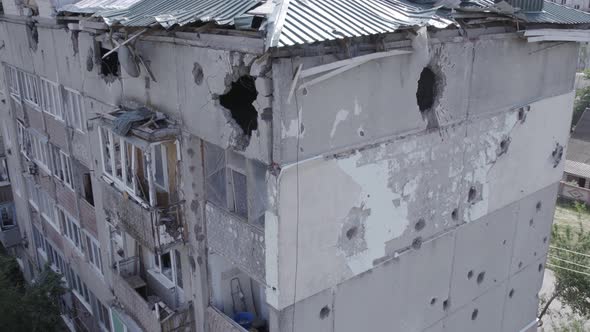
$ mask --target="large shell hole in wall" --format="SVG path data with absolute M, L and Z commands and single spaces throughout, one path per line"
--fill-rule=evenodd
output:
M 422 71 L 419 78 L 416 95 L 418 106 L 424 120 L 427 121 L 427 128 L 438 128 L 439 126 L 438 119 L 434 111 L 434 106 L 441 91 L 440 77 L 431 67 L 425 67 Z
M 258 128 L 258 115 L 256 109 L 253 104 L 257 97 L 258 93 L 255 87 L 255 79 L 251 76 L 246 75 L 241 77 L 236 81 L 232 83 L 229 91 L 225 94 L 219 97 L 220 104 L 225 108 L 229 110 L 233 119 L 239 126 L 247 137 L 251 137 L 252 132 Z

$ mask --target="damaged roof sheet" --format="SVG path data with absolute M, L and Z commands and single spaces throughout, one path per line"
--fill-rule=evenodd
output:
M 82 13 L 92 14 L 102 10 L 121 10 L 125 9 L 142 0 L 83 0 L 73 4 L 68 4 L 58 9 L 63 12 Z
M 279 47 L 352 37 L 356 37 L 391 32 L 395 31 L 402 27 L 431 25 L 436 27 L 443 28 L 455 22 L 436 15 L 437 8 L 427 5 L 422 5 L 403 0 L 392 1 L 388 0 L 291 0 L 286 11 L 279 38 L 277 39 Z
M 101 17 L 108 25 L 119 24 L 125 26 L 147 27 L 152 25 L 159 24 L 165 28 L 169 28 L 174 25 L 184 25 L 198 21 L 203 22 L 214 22 L 219 25 L 234 24 L 234 18 L 243 14 L 261 2 L 261 0 L 138 0 L 94 0 L 94 2 L 133 3 L 123 8 L 110 9 L 106 6 L 102 9 L 95 12 L 94 16 Z M 64 6 L 60 11 L 67 11 Z
M 351 37 L 356 37 L 396 31 L 401 28 L 416 26 L 432 26 L 438 28 L 443 28 L 456 23 L 453 17 L 454 12 L 440 6 L 436 7 L 429 4 L 420 4 L 404 0 L 291 0 L 282 8 L 283 14 L 279 13 L 272 36 L 270 47 L 280 47 L 297 45 Z M 511 16 L 530 23 L 567 24 L 581 24 L 590 23 L 590 14 L 545 0 L 543 10 L 539 12 L 517 12 Z M 493 16 L 502 15 L 494 6 L 494 0 L 464 0 L 456 11 L 480 12 L 483 16 Z

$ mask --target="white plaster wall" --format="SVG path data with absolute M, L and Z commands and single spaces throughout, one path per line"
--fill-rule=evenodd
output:
M 458 37 L 449 42 L 430 41 L 427 48 L 419 35 L 413 42 L 413 54 L 394 56 L 371 61 L 309 87 L 305 91 L 297 90 L 292 99 L 288 100 L 293 74 L 301 63 L 305 70 L 347 57 L 343 55 L 332 55 L 286 59 L 275 59 L 273 63 L 273 76 L 275 83 L 275 100 L 276 104 L 275 139 L 281 142 L 276 144 L 275 159 L 279 164 L 287 164 L 357 145 L 362 146 L 380 139 L 418 132 L 426 128 L 427 123 L 418 109 L 416 101 L 417 82 L 422 69 L 429 64 L 439 73 L 442 81 L 440 97 L 434 106 L 438 120 L 443 125 L 457 122 L 478 114 L 501 112 L 507 108 L 525 105 L 537 100 L 571 91 L 573 87 L 575 67 L 570 65 L 576 61 L 578 54 L 578 44 L 568 43 L 549 48 L 537 43 L 528 43 L 512 34 L 500 35 L 483 35 L 474 40 Z M 300 84 L 315 77 L 300 80 Z
M 563 161 L 555 167 L 551 157 L 556 144 L 566 145 L 570 116 L 563 109 L 572 109 L 573 92 L 532 103 L 524 121 L 518 119 L 518 111 L 507 109 L 503 112 L 477 116 L 467 121 L 441 129 L 403 137 L 332 157 L 328 156 L 303 161 L 283 168 L 279 179 L 278 192 L 279 239 L 278 248 L 278 308 L 282 308 L 370 269 L 381 261 L 394 257 L 399 250 L 409 246 L 419 238 L 424 240 L 465 221 L 473 221 L 559 181 L 562 173 Z M 500 153 L 500 144 L 505 137 L 511 138 L 506 153 Z M 472 186 L 477 190 L 473 201 L 469 201 L 468 193 Z M 345 234 L 354 226 L 358 228 L 350 240 Z M 425 225 L 421 230 L 415 226 L 422 219 Z M 456 220 L 451 216 L 456 208 L 458 212 Z

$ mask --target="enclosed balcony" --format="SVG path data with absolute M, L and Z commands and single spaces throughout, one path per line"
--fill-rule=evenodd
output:
M 180 209 L 182 203 L 179 199 L 177 188 L 178 141 L 176 139 L 177 129 L 160 114 L 144 108 L 132 109 L 123 107 L 112 114 L 103 114 L 100 123 L 99 132 L 101 148 L 103 191 L 103 206 L 107 215 L 112 223 L 121 225 L 125 232 L 133 236 L 144 246 L 155 252 L 182 239 L 182 223 Z
M 6 203 L 0 204 L 0 241 L 5 248 L 13 247 L 21 243 L 21 236 L 16 220 L 16 216 L 13 202 Z

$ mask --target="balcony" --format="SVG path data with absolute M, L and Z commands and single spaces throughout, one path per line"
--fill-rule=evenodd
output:
M 206 214 L 208 237 L 208 246 L 216 253 L 222 256 L 238 266 L 253 278 L 264 284 L 265 278 L 265 250 L 264 229 L 247 222 L 238 216 L 224 210 L 210 203 L 206 203 Z
M 162 288 L 155 284 L 150 279 L 143 267 L 138 257 L 134 256 L 118 261 L 113 267 L 115 271 L 113 289 L 123 309 L 130 316 L 146 331 L 150 332 L 171 331 L 183 331 L 184 327 L 193 325 L 192 312 L 189 305 L 185 305 L 181 306 L 176 303 L 171 303 L 169 295 L 173 296 L 174 290 L 168 290 L 169 294 L 162 294 Z M 175 306 L 175 310 L 170 306 Z
M 0 241 L 5 248 L 13 247 L 14 246 L 18 245 L 21 241 L 21 235 L 18 227 L 17 226 L 7 227 L 9 228 L 2 227 L 0 230 Z
M 113 224 L 120 225 L 123 230 L 143 246 L 155 252 L 162 248 L 170 245 L 182 239 L 182 233 L 180 223 L 179 205 L 174 205 L 166 207 L 153 207 L 143 204 L 126 193 L 121 191 L 105 182 L 101 180 L 102 190 L 103 207 L 107 216 Z

